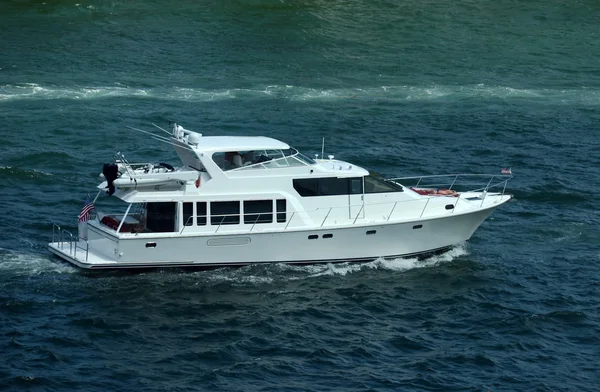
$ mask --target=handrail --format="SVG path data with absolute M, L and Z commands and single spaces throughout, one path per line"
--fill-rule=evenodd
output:
M 68 255 L 74 258 L 77 258 L 77 249 L 80 249 L 81 251 L 85 251 L 85 259 L 87 263 L 89 255 L 89 241 L 86 239 L 84 240 L 74 236 L 69 230 L 63 229 L 57 224 L 53 222 L 52 243 L 57 243 L 57 248 L 63 251 L 67 242 L 68 242 L 69 248 Z M 84 241 L 86 245 L 85 248 L 79 245 L 79 241 Z
M 53 223 L 52 242 L 55 242 L 60 243 L 61 241 L 60 230 L 61 232 L 61 227 L 55 223 Z M 58 239 L 58 241 L 55 241 L 55 239 Z M 55 232 L 55 228 L 56 230 L 56 235 Z M 57 235 L 58 237 L 58 238 L 56 237 Z
M 492 176 L 503 177 L 508 177 L 509 180 L 514 177 L 513 175 L 493 174 L 487 174 L 465 173 L 460 173 L 458 174 L 451 174 L 429 175 L 416 176 L 398 177 L 388 179 L 393 181 L 398 180 L 417 179 L 443 177 L 457 177 L 455 176 L 462 177 L 488 177 Z
M 448 187 L 448 189 L 459 188 L 466 188 L 459 191 L 464 192 L 482 192 L 502 186 L 503 188 L 500 194 L 504 195 L 508 181 L 514 177 L 512 175 L 492 174 L 467 174 L 455 174 L 433 175 L 402 177 L 389 179 L 390 181 L 401 182 L 403 186 L 408 187 L 416 188 L 420 187 L 426 189 L 431 188 Z M 485 186 L 474 189 L 469 187 L 476 184 L 471 181 L 460 183 L 459 179 L 464 178 L 471 180 L 477 177 L 488 180 Z M 447 182 L 437 182 L 431 183 L 424 181 L 428 179 L 447 179 Z M 406 182 L 411 180 L 416 180 L 416 185 L 406 185 Z M 502 178 L 496 182 L 493 181 L 498 178 Z
M 406 205 L 410 203 L 422 205 L 419 216 L 421 219 L 431 207 L 432 201 L 444 198 L 448 200 L 452 199 L 454 207 L 452 211 L 447 213 L 454 213 L 457 205 L 463 195 L 460 193 L 458 197 L 447 195 L 436 196 L 434 195 L 415 199 L 377 203 L 349 205 L 324 208 L 318 208 L 311 210 L 290 211 L 283 230 L 287 230 L 295 219 L 300 214 L 307 214 L 305 219 L 312 221 L 315 226 L 324 227 L 330 217 L 334 215 L 334 211 L 343 211 L 347 214 L 348 208 L 358 207 L 359 209 L 356 215 L 343 219 L 336 215 L 336 219 L 348 220 L 353 226 L 357 222 L 366 208 L 391 206 L 390 212 L 384 215 L 383 222 L 388 222 L 399 205 Z M 260 219 L 259 214 L 251 214 L 236 213 L 232 214 L 220 214 L 210 216 L 206 215 L 207 223 L 214 220 L 215 224 L 210 224 L 214 229 L 214 233 L 220 232 L 223 226 L 229 226 L 224 223 L 228 217 L 236 217 L 240 219 L 240 223 L 247 225 L 251 225 L 249 231 L 253 232 L 256 228 Z M 244 215 L 257 215 L 253 222 L 243 223 Z M 485 191 L 484 198 L 491 194 L 504 196 L 504 193 L 498 192 L 492 193 Z M 323 218 L 319 218 L 320 212 L 327 210 Z M 184 226 L 179 232 L 181 235 L 188 226 Z M 446 211 L 437 204 L 440 208 L 441 216 Z M 187 221 L 189 222 L 194 216 L 190 216 Z M 232 225 L 232 227 L 241 227 L 238 225 Z M 484 205 L 481 202 L 480 206 Z M 218 224 L 216 223 L 219 217 Z

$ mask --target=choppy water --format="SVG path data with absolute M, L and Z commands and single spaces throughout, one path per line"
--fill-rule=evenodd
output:
M 600 350 L 600 222 L 595 201 L 600 184 L 600 70 L 600 4 L 595 1 L 553 2 L 504 0 L 494 1 L 266 1 L 45 1 L 5 1 L 0 4 L 0 233 L 0 391 L 141 390 L 153 391 L 216 390 L 362 391 L 373 390 L 561 390 L 596 391 Z M 517 197 L 486 221 L 470 242 L 433 259 L 299 267 L 275 265 L 198 272 L 176 271 L 84 273 L 52 257 L 46 249 L 53 222 L 72 227 L 87 192 L 94 188 L 101 165 L 120 149 L 132 159 L 174 161 L 174 152 L 124 128 L 128 125 L 144 128 L 171 120 L 207 134 L 266 135 L 281 139 L 308 153 L 318 152 L 324 136 L 327 152 L 390 176 L 457 172 L 494 173 L 509 165 L 517 175 L 508 188 Z

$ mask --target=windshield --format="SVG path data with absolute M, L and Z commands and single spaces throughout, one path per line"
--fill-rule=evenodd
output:
M 243 151 L 221 152 L 214 153 L 212 157 L 214 162 L 224 171 L 237 170 L 244 170 L 267 169 L 301 166 L 311 165 L 316 163 L 314 160 L 299 153 L 296 149 L 291 148 L 283 150 L 261 150 Z

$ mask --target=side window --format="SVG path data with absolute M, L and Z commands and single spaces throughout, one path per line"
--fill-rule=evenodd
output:
M 256 200 L 252 201 L 244 201 L 244 223 L 248 224 L 273 223 L 273 204 L 272 200 Z
M 321 178 L 318 180 L 319 188 L 319 195 L 323 196 L 338 195 L 345 195 L 349 193 L 349 182 L 347 178 Z
M 360 176 L 356 178 L 350 178 L 350 194 L 362 194 L 363 192 L 363 180 Z
M 318 196 L 318 184 L 317 179 L 294 179 L 293 182 L 294 189 L 303 197 L 314 196 Z
M 293 182 L 294 189 L 303 197 L 320 196 L 333 196 L 338 195 L 361 194 L 363 193 L 363 179 L 360 177 L 348 178 L 344 178 L 328 177 L 330 178 L 298 179 L 294 179 Z
M 191 226 L 193 225 L 193 221 L 192 217 L 193 213 L 193 203 L 189 202 L 184 202 L 183 205 L 183 224 L 186 226 Z
M 202 226 L 206 225 L 207 221 L 207 203 L 205 202 L 196 202 L 196 225 L 198 226 Z
M 277 200 L 276 201 L 277 221 L 279 223 L 287 222 L 286 221 L 286 199 L 279 199 Z
M 211 225 L 217 225 L 240 224 L 240 201 L 226 201 L 224 202 L 211 202 Z
M 155 232 L 173 232 L 177 231 L 175 227 L 175 219 L 177 212 L 177 202 L 149 202 L 147 205 L 147 222 L 146 227 L 148 231 Z

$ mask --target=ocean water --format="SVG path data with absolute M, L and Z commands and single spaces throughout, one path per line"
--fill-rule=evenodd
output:
M 232 391 L 378 391 L 419 390 L 504 391 L 595 391 L 600 377 L 600 220 L 595 200 L 600 189 L 600 2 L 588 0 L 557 2 L 506 0 L 439 1 L 291 1 L 287 0 L 189 1 L 12 0 L 0 4 L 0 391 Z M 152 129 L 151 123 L 166 125 L 170 120 L 208 135 L 265 135 L 283 140 L 310 155 L 320 151 L 323 136 L 326 152 L 389 176 L 448 173 L 499 173 L 501 167 L 511 167 L 515 177 L 507 187 L 516 199 L 495 212 L 468 242 L 432 259 L 296 267 L 276 265 L 206 271 L 84 272 L 60 261 L 46 250 L 54 222 L 73 229 L 86 194 L 96 187 L 101 166 L 121 150 L 131 160 L 177 162 L 173 150 L 125 127 Z

